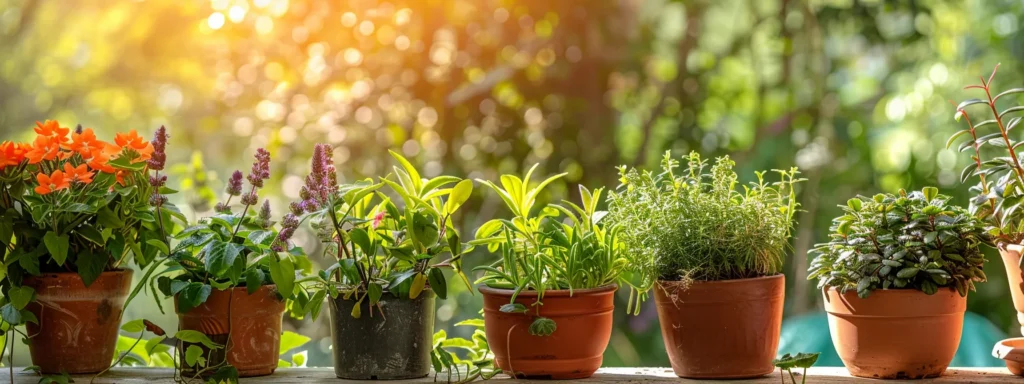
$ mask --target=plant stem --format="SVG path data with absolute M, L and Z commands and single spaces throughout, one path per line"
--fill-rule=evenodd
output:
M 120 356 L 119 356 L 117 360 L 111 364 L 111 365 L 95 375 L 90 381 L 90 383 L 94 383 L 95 379 L 109 371 L 112 368 L 121 362 L 140 342 L 146 331 L 142 331 L 137 339 L 133 345 Z

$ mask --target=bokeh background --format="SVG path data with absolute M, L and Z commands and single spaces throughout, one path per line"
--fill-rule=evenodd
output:
M 663 151 L 733 156 L 747 181 L 755 170 L 799 166 L 808 179 L 799 191 L 803 208 L 787 268 L 787 323 L 794 324 L 821 314 L 819 292 L 805 279 L 809 247 L 825 239 L 837 204 L 854 195 L 935 185 L 966 205 L 967 186 L 958 184 L 959 171 L 970 159 L 944 147 L 947 136 L 962 127 L 952 119 L 954 108 L 948 101 L 978 96 L 960 89 L 1002 62 L 996 88 L 1021 86 L 1024 3 L 1014 0 L 646 0 L 144 0 L 0 0 L 0 133 L 4 140 L 28 140 L 33 121 L 47 119 L 92 127 L 105 136 L 131 127 L 149 136 L 160 124 L 170 129 L 169 155 L 176 178 L 169 183 L 182 189 L 175 202 L 201 216 L 221 193 L 224 177 L 236 168 L 247 168 L 255 148 L 266 147 L 274 156 L 272 181 L 266 193 L 279 213 L 297 196 L 314 142 L 331 143 L 344 181 L 389 173 L 388 148 L 403 152 L 430 177 L 442 173 L 495 180 L 501 173 L 518 173 L 537 162 L 544 173 L 568 172 L 568 178 L 552 187 L 548 199 L 576 198 L 576 184 L 615 187 L 617 165 L 656 166 Z M 653 305 L 646 305 L 638 317 L 617 313 L 617 327 L 604 359 L 607 366 L 668 366 Z M 991 281 L 969 297 L 970 310 L 981 316 L 969 325 L 1001 334 L 1019 335 L 999 255 L 992 251 L 986 271 Z M 454 298 L 438 303 L 437 327 L 450 329 L 456 321 L 478 316 L 480 297 L 453 283 Z M 492 217 L 507 215 L 498 197 L 479 188 L 456 220 L 465 234 Z M 330 365 L 327 318 L 286 321 L 288 328 L 313 337 L 307 345 L 310 365 Z M 151 296 L 134 302 L 125 318 L 149 318 L 172 330 L 176 317 L 158 312 Z M 807 339 L 828 340 L 828 330 L 819 323 L 799 334 L 785 333 L 784 347 Z M 315 260 L 322 260 L 310 234 L 297 237 Z M 479 251 L 468 259 L 477 265 L 494 259 Z M 196 173 L 198 163 L 204 163 L 208 173 Z

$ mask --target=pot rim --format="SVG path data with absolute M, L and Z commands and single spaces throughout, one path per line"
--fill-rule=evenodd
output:
M 610 284 L 594 288 L 578 289 L 569 290 L 567 289 L 544 289 L 544 297 L 573 297 L 581 295 L 593 294 L 597 294 L 616 291 L 619 287 L 617 283 Z M 512 296 L 515 291 L 514 289 L 495 288 L 487 286 L 485 283 L 477 286 L 478 291 L 483 294 L 488 294 L 502 296 Z M 523 290 L 516 297 L 538 297 L 538 292 L 533 290 Z
M 743 284 L 753 282 L 771 280 L 784 279 L 785 275 L 782 273 L 776 273 L 778 274 L 771 275 L 737 279 L 718 280 L 698 281 L 693 281 L 688 284 L 692 285 L 720 285 Z M 657 285 L 674 285 L 683 284 L 683 282 L 678 280 L 667 280 L 657 279 Z
M 1020 342 L 1024 342 L 1024 337 L 1016 337 L 1014 338 L 1007 338 L 999 341 L 993 346 L 992 356 L 1007 361 L 1024 362 L 1024 346 L 1014 346 L 1009 344 L 1016 341 Z
M 44 272 L 38 275 L 25 274 L 24 279 L 34 279 L 57 278 L 68 276 L 76 276 L 80 278 L 81 275 L 77 272 L 63 271 L 57 272 Z M 101 275 L 121 275 L 126 274 L 133 275 L 135 270 L 128 268 L 117 268 L 113 270 L 101 272 Z
M 871 291 L 871 295 L 879 294 L 886 295 L 904 295 L 908 296 L 919 295 L 932 296 L 920 290 L 909 288 L 888 288 L 884 289 L 876 289 Z M 838 287 L 829 286 L 822 288 L 823 291 L 830 292 L 835 292 L 840 295 L 852 294 L 856 297 L 856 291 L 852 289 L 846 292 L 839 292 Z M 944 290 L 956 291 L 955 287 L 938 287 L 939 291 Z M 866 298 L 861 298 L 857 296 L 858 299 L 867 300 L 873 296 Z M 957 293 L 958 297 L 959 293 Z

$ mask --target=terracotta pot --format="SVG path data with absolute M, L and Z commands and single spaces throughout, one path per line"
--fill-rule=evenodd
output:
M 1003 359 L 1009 371 L 1013 374 L 1019 376 L 1024 376 L 1024 338 L 1012 338 L 1002 340 L 994 346 L 992 354 L 997 358 Z
M 823 291 L 833 343 L 840 358 L 853 376 L 888 379 L 915 379 L 941 376 L 955 355 L 961 336 L 964 314 L 966 310 L 966 298 L 959 295 L 955 289 L 941 289 L 931 296 L 917 290 L 904 289 L 875 290 L 865 299 L 860 299 L 853 290 L 841 294 L 834 287 Z
M 1021 256 L 1021 252 L 1024 248 L 1020 245 L 1016 244 L 1003 245 L 998 248 L 1005 267 L 1014 306 L 1017 312 L 1017 318 L 1018 322 L 1021 326 L 1021 332 L 1024 333 L 1024 280 L 1020 266 Z
M 420 378 L 425 377 L 430 373 L 432 340 L 434 329 L 435 293 L 427 287 L 416 299 L 399 299 L 389 293 L 384 293 L 379 302 L 380 308 L 370 308 L 368 299 L 361 302 L 361 315 L 358 319 L 351 316 L 356 301 L 340 296 L 334 299 L 329 298 L 335 374 L 338 378 L 364 380 L 390 380 Z
M 759 377 L 774 372 L 772 361 L 776 356 L 782 320 L 785 285 L 784 275 L 744 279 L 693 282 L 686 286 L 679 282 L 660 281 L 655 288 L 655 300 L 664 341 L 675 375 L 686 378 L 711 379 L 731 379 Z
M 27 331 L 30 336 L 29 348 L 33 363 L 44 373 L 57 374 L 64 372 L 71 374 L 97 373 L 109 367 L 114 357 L 124 301 L 129 293 L 133 272 L 129 270 L 103 272 L 88 288 L 77 273 L 48 273 L 41 276 L 26 276 L 22 285 L 34 288 L 36 292 L 35 300 L 26 307 L 39 319 L 39 324 L 27 323 Z
M 514 291 L 481 286 L 477 289 L 483 294 L 485 331 L 497 366 L 508 374 L 521 378 L 544 379 L 580 379 L 590 377 L 601 366 L 603 355 L 611 335 L 613 320 L 615 284 L 598 288 L 573 290 L 571 297 L 569 290 L 546 290 L 542 300 L 543 306 L 533 307 L 537 299 L 536 291 L 522 291 L 514 300 L 530 309 L 527 314 L 500 312 L 500 306 L 510 303 Z M 534 336 L 527 331 L 537 315 L 553 319 L 558 327 L 550 336 Z
M 212 366 L 224 361 L 224 352 L 227 351 L 227 361 L 238 370 L 240 377 L 262 376 L 272 374 L 277 367 L 282 329 L 282 317 L 285 310 L 285 304 L 278 294 L 275 285 L 264 285 L 251 295 L 247 294 L 246 287 L 239 287 L 228 290 L 213 290 L 206 302 L 183 314 L 179 312 L 179 328 L 183 330 L 194 330 L 202 332 L 215 342 L 226 345 L 225 349 L 215 350 L 206 366 Z M 178 300 L 175 296 L 175 308 L 178 309 Z M 181 349 L 182 353 L 187 349 L 187 345 Z

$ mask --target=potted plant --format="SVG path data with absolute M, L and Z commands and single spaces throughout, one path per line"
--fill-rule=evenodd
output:
M 3 245 L 0 268 L 0 316 L 8 330 L 22 333 L 12 326 L 25 324 L 33 363 L 42 373 L 97 373 L 107 368 L 113 358 L 123 307 L 128 302 L 133 270 L 125 268 L 132 260 L 140 267 L 148 266 L 166 247 L 166 235 L 173 227 L 172 218 L 181 216 L 162 194 L 173 192 L 163 187 L 166 177 L 160 174 L 165 162 L 166 130 L 161 126 L 153 142 L 144 141 L 134 130 L 116 134 L 113 144 L 99 140 L 92 129 L 68 129 L 51 120 L 36 125 L 33 143 L 3 142 L 0 147 L 0 241 Z
M 226 200 L 217 204 L 214 215 L 205 218 L 175 234 L 177 241 L 165 264 L 167 268 L 156 275 L 155 285 L 164 295 L 173 296 L 180 329 L 206 336 L 180 340 L 177 348 L 183 362 L 183 375 L 196 376 L 216 375 L 220 377 L 235 376 L 246 377 L 272 374 L 277 367 L 282 318 L 288 300 L 294 312 L 303 313 L 309 306 L 308 295 L 296 285 L 296 277 L 311 267 L 301 250 L 290 243 L 290 239 L 299 224 L 298 216 L 286 214 L 280 223 L 273 221 L 269 201 L 259 202 L 258 192 L 270 175 L 270 153 L 261 148 L 257 150 L 251 172 L 247 175 L 248 186 L 243 186 L 243 172 L 235 171 L 228 181 Z
M 1024 92 L 1024 88 L 1012 88 L 996 94 L 992 84 L 999 65 L 996 65 L 988 79 L 981 78 L 981 84 L 971 85 L 964 88 L 984 92 L 984 99 L 975 98 L 964 101 L 957 105 L 954 117 L 957 121 L 963 120 L 967 127 L 953 134 L 947 141 L 947 149 L 959 142 L 958 151 L 972 153 L 972 162 L 961 171 L 961 183 L 977 175 L 977 183 L 969 189 L 974 196 L 970 201 L 969 212 L 983 220 L 987 232 L 992 235 L 1005 266 L 1013 302 L 1021 328 L 1024 333 L 1024 281 L 1021 268 L 1021 254 L 1024 249 L 1021 244 L 1024 239 L 1024 212 L 1021 208 L 1024 201 L 1024 169 L 1016 149 L 1022 144 L 1010 137 L 1009 132 L 1021 122 L 1022 116 L 1010 117 L 1023 110 L 1024 106 L 1014 105 L 1002 110 L 996 105 L 999 99 Z M 979 115 L 968 114 L 968 107 L 977 111 Z
M 774 371 L 772 361 L 776 356 L 783 310 L 785 280 L 780 271 L 789 246 L 794 214 L 798 207 L 794 190 L 798 170 L 778 171 L 779 181 L 768 184 L 762 172 L 756 172 L 757 180 L 738 192 L 734 162 L 727 157 L 719 157 L 708 173 L 706 163 L 697 152 L 690 152 L 686 171 L 678 172 L 678 162 L 665 153 L 661 173 L 620 167 L 621 185 L 610 197 L 610 217 L 620 230 L 619 237 L 625 253 L 645 259 L 641 264 L 650 267 L 658 278 L 654 293 L 664 341 L 674 372 L 682 378 L 744 378 L 761 376 Z
M 388 176 L 375 183 L 369 180 L 339 186 L 332 158 L 332 148 L 325 143 L 315 146 L 311 172 L 301 190 L 301 201 L 291 204 L 294 214 L 303 214 L 325 244 L 325 256 L 336 261 L 317 275 L 303 281 L 314 287 L 313 302 L 322 302 L 328 294 L 334 350 L 334 367 L 337 377 L 347 379 L 407 379 L 427 376 L 430 372 L 435 298 L 447 299 L 448 287 L 442 268 L 450 268 L 468 285 L 468 279 L 461 270 L 462 246 L 458 232 L 452 224 L 452 216 L 472 194 L 472 183 L 455 177 L 441 176 L 427 180 L 403 157 L 394 152 L 390 153 L 401 166 L 394 166 L 395 181 Z M 380 191 L 385 185 L 394 193 L 390 196 Z
M 490 265 L 478 267 L 485 273 L 477 282 L 484 299 L 484 315 L 485 331 L 494 356 L 496 366 L 510 376 L 524 378 L 579 379 L 591 376 L 602 365 L 602 357 L 610 338 L 613 324 L 614 294 L 619 284 L 630 285 L 631 295 L 627 311 L 635 314 L 654 280 L 644 267 L 621 251 L 617 238 L 618 230 L 602 221 L 607 212 L 597 210 L 603 190 L 580 187 L 582 206 L 568 201 L 535 210 L 537 200 L 546 186 L 565 175 L 561 174 L 547 178 L 531 188 L 530 183 L 536 165 L 522 178 L 503 174 L 500 186 L 485 180 L 477 180 L 495 191 L 514 215 L 511 219 L 492 219 L 479 228 L 471 245 L 487 245 L 492 252 L 500 250 L 501 259 Z
M 852 375 L 861 377 L 895 379 L 936 377 L 942 374 L 952 359 L 959 345 L 968 292 L 974 289 L 974 284 L 986 280 L 982 267 L 985 260 L 980 246 L 991 242 L 981 222 L 963 208 L 949 204 L 947 196 L 939 195 L 936 188 L 928 187 L 919 192 L 877 195 L 871 198 L 859 196 L 842 205 L 843 215 L 833 220 L 831 242 L 817 245 L 811 252 L 818 254 L 809 268 L 809 278 L 819 278 L 818 288 L 822 289 L 832 338 L 838 354 Z

